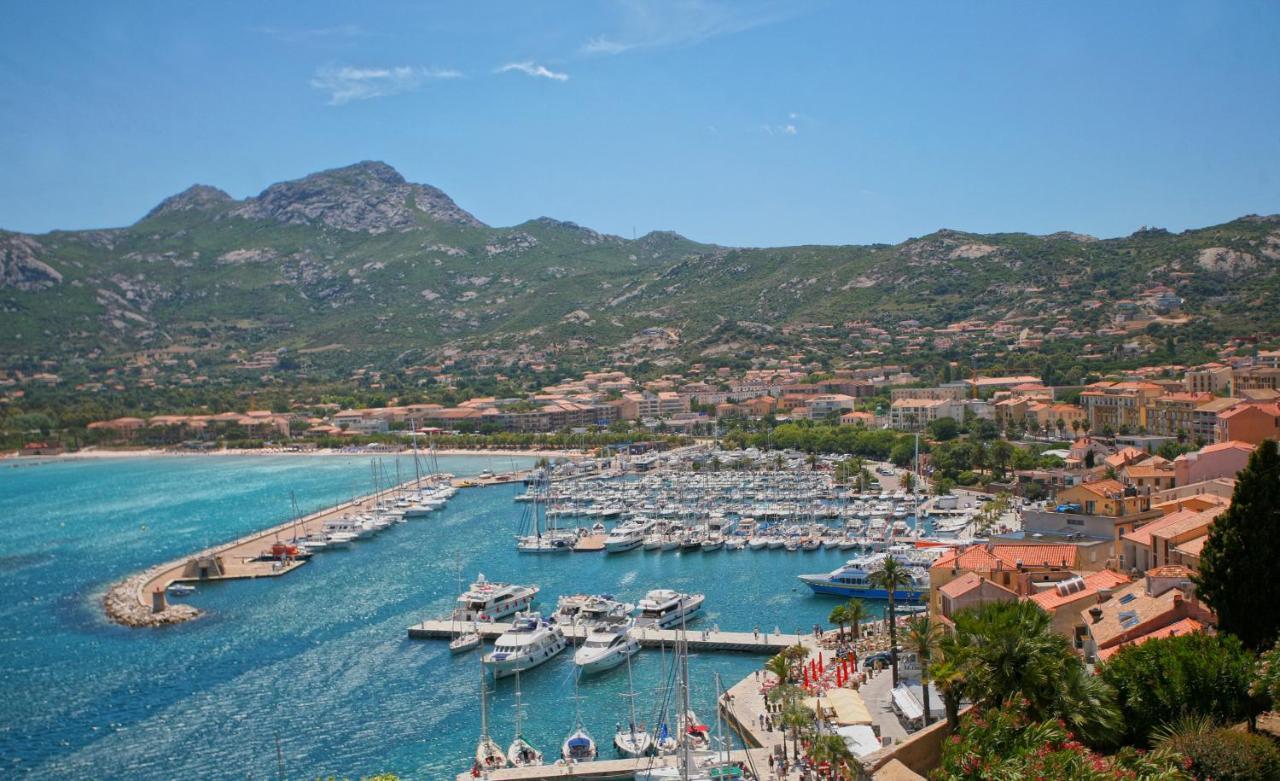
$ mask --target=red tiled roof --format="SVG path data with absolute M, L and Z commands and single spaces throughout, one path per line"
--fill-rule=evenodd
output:
M 1178 621 L 1137 637 L 1125 643 L 1099 650 L 1097 656 L 1099 660 L 1105 660 L 1127 646 L 1138 645 L 1149 640 L 1191 634 L 1204 631 L 1205 625 L 1192 618 L 1185 618 Z
M 1041 592 L 1029 598 L 1047 612 L 1051 612 L 1064 605 L 1095 594 L 1102 588 L 1113 588 L 1129 583 L 1130 579 L 1126 576 L 1109 570 L 1102 570 L 1083 577 L 1085 588 L 1065 595 L 1060 594 L 1056 587 Z
M 1068 544 L 1045 545 L 1023 544 L 997 544 L 987 545 L 980 544 L 943 554 L 931 567 L 937 569 L 954 567 L 971 571 L 990 571 L 998 568 L 1015 569 L 1020 561 L 1026 567 L 1042 566 L 1061 566 L 1065 560 L 1067 566 L 1075 565 L 1077 548 Z

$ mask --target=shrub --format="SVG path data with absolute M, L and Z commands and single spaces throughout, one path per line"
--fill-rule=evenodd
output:
M 1167 746 L 1188 758 L 1190 771 L 1199 781 L 1273 781 L 1280 778 L 1280 750 L 1273 739 L 1262 735 L 1221 728 L 1208 731 L 1176 736 L 1168 741 Z

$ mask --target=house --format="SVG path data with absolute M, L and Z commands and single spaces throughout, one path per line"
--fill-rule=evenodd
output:
M 1149 498 L 1139 495 L 1136 490 L 1112 479 L 1105 479 L 1097 481 L 1082 483 L 1059 492 L 1057 499 L 1059 505 L 1078 505 L 1082 513 L 1088 515 L 1099 515 L 1113 518 L 1136 515 L 1151 509 Z
M 1184 385 L 1187 393 L 1201 393 L 1216 394 L 1223 393 L 1231 395 L 1234 378 L 1234 373 L 1232 367 L 1217 363 L 1210 363 L 1187 370 L 1184 375 Z
M 1169 563 L 1175 558 L 1172 548 L 1197 536 L 1206 536 L 1214 518 L 1226 509 L 1225 505 L 1214 505 L 1203 509 L 1191 507 L 1176 510 L 1127 533 L 1122 537 L 1123 553 L 1117 565 L 1120 569 L 1142 572 Z
M 930 566 L 930 588 L 932 609 L 937 614 L 944 615 L 940 598 L 942 588 L 968 574 L 976 575 L 1019 596 L 1033 593 L 1035 584 L 1064 579 L 1073 575 L 1072 569 L 1077 566 L 1077 547 L 1069 544 L 1033 544 L 990 542 L 947 551 Z
M 88 431 L 97 431 L 106 432 L 122 439 L 130 439 L 146 425 L 144 419 L 133 417 L 120 417 L 114 419 L 89 423 L 87 427 Z
M 1131 582 L 1129 577 L 1110 570 L 1103 570 L 1061 581 L 1027 598 L 1052 617 L 1051 626 L 1055 631 L 1071 640 L 1076 648 L 1082 647 L 1087 629 L 1080 613 L 1084 608 L 1109 596 L 1115 590 Z
M 1212 445 L 1208 445 L 1195 452 L 1179 455 L 1174 461 L 1175 485 L 1186 485 L 1222 477 L 1233 478 L 1246 466 L 1255 446 L 1242 441 L 1227 441 Z
M 56 442 L 35 441 L 26 443 L 19 450 L 19 456 L 52 456 L 59 455 L 65 452 L 64 446 Z
M 1175 483 L 1175 472 L 1174 463 L 1162 458 L 1156 457 L 1140 463 L 1129 464 L 1121 470 L 1121 478 L 1125 484 L 1137 488 L 1140 493 L 1147 495 L 1174 487 Z
M 1233 440 L 1256 445 L 1267 439 L 1280 439 L 1280 404 L 1274 403 L 1245 402 L 1237 405 L 1218 414 L 1218 441 L 1226 441 Z
M 937 612 L 939 616 L 949 621 L 961 610 L 998 602 L 1012 602 L 1018 600 L 1018 595 L 1012 590 L 973 572 L 968 572 L 938 588 Z
M 1126 645 L 1140 643 L 1153 638 L 1209 630 L 1217 623 L 1213 613 L 1197 599 L 1188 568 L 1181 566 L 1169 566 L 1151 570 L 1141 579 L 1116 591 L 1110 598 L 1080 611 L 1086 630 L 1083 650 L 1087 660 L 1094 661 L 1105 660 Z
M 862 425 L 868 427 L 874 426 L 875 418 L 873 414 L 865 412 L 854 411 L 845 413 L 840 416 L 840 423 L 848 425 Z

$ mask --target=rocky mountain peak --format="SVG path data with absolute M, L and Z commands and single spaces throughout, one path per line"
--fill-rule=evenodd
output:
M 256 197 L 248 199 L 231 213 L 235 216 L 291 224 L 319 224 L 338 229 L 375 234 L 408 230 L 420 226 L 422 217 L 441 222 L 481 227 L 483 223 L 461 208 L 444 192 L 428 185 L 408 183 L 400 173 L 384 162 L 365 161 L 353 165 L 312 174 L 302 178 L 272 185 Z
M 144 220 L 167 214 L 197 210 L 207 210 L 226 204 L 232 203 L 234 199 L 230 195 L 216 187 L 200 184 L 195 184 L 183 191 L 167 198 L 145 215 Z

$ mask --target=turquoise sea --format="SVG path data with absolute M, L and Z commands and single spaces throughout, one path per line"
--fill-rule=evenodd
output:
M 542 586 L 538 606 L 549 612 L 561 593 L 610 592 L 633 602 L 653 587 L 706 592 L 708 609 L 695 627 L 802 631 L 823 620 L 836 601 L 810 595 L 794 575 L 834 568 L 845 558 L 840 552 L 756 552 L 518 555 L 512 541 L 524 507 L 512 501 L 518 486 L 462 490 L 442 513 L 401 524 L 346 551 L 327 551 L 283 578 L 205 585 L 188 600 L 209 614 L 184 626 L 131 630 L 105 621 L 99 601 L 109 585 L 136 570 L 289 518 L 291 492 L 305 511 L 334 503 L 370 488 L 371 462 L 368 456 L 295 457 L 250 456 L 3 463 L 0 472 L 0 777 L 126 779 L 281 779 L 277 744 L 287 778 L 351 777 L 391 771 L 409 779 L 446 779 L 468 768 L 479 729 L 479 661 L 475 653 L 453 657 L 443 642 L 407 640 L 407 626 L 448 611 L 456 594 L 459 562 L 468 581 L 477 575 Z M 526 737 L 552 758 L 574 722 L 573 665 L 569 651 L 522 677 Z M 615 724 L 626 719 L 626 666 L 580 681 L 581 712 L 607 757 Z M 690 661 L 694 706 L 704 720 L 714 723 L 715 673 L 729 686 L 759 666 L 764 658 L 738 654 L 695 654 Z M 663 674 L 661 653 L 645 649 L 632 660 L 639 719 L 652 724 Z M 491 732 L 504 748 L 512 736 L 514 680 L 505 678 L 491 695 Z M 460 475 L 530 465 L 526 459 L 442 456 L 440 468 Z M 396 459 L 384 458 L 383 468 L 393 473 Z M 403 459 L 400 472 L 411 475 L 411 461 Z

